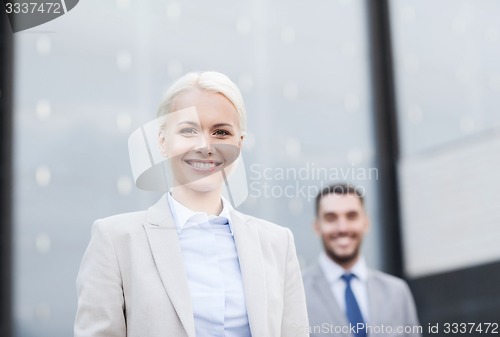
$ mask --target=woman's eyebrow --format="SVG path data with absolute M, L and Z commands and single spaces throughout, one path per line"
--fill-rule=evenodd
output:
M 232 124 L 226 123 L 219 123 L 215 124 L 212 126 L 213 128 L 224 127 L 231 127 L 232 129 L 233 125 Z
M 177 123 L 177 125 L 186 124 L 190 125 L 195 126 L 197 127 L 199 124 L 195 122 L 191 121 L 181 121 Z

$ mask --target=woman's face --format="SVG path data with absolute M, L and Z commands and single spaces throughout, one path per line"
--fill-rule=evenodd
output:
M 239 126 L 239 116 L 235 107 L 226 97 L 221 94 L 196 89 L 192 89 L 178 95 L 175 99 L 173 106 L 173 113 L 168 115 L 168 122 L 164 125 L 163 130 L 160 134 L 160 144 L 163 155 L 169 158 L 175 181 L 175 186 L 181 185 L 200 192 L 207 192 L 220 188 L 223 182 L 223 177 L 221 171 L 236 160 L 239 154 L 243 138 Z

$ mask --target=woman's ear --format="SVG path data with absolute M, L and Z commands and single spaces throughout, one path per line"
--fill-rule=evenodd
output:
M 238 147 L 241 149 L 242 144 L 245 137 L 244 135 L 241 135 L 239 140 L 238 143 Z
M 168 157 L 167 147 L 165 133 L 164 127 L 159 130 L 158 137 L 158 139 L 161 156 Z

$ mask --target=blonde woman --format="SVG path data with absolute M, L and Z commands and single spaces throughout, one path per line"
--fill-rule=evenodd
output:
M 76 337 L 186 337 L 225 336 L 282 337 L 307 336 L 307 315 L 303 286 L 292 233 L 287 228 L 238 212 L 221 195 L 225 177 L 244 143 L 246 124 L 245 107 L 239 90 L 229 78 L 217 72 L 188 73 L 174 83 L 167 92 L 159 110 L 159 116 L 166 119 L 158 133 L 158 145 L 162 156 L 168 159 L 168 165 L 173 174 L 171 188 L 160 201 L 145 211 L 118 215 L 96 221 L 93 226 L 91 240 L 83 258 L 77 280 L 78 304 L 74 331 Z

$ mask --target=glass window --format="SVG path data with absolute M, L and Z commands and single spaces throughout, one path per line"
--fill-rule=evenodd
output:
M 500 46 L 499 1 L 462 1 L 391 1 L 391 7 L 396 74 L 400 147 L 400 172 L 406 271 L 409 275 L 415 277 L 433 274 L 498 260 L 500 256 L 496 247 L 499 214 L 496 195 L 500 185 L 496 168 L 500 162 L 499 112 L 500 106 Z
M 306 5 L 296 1 L 220 1 L 216 4 L 205 1 L 88 1 L 81 2 L 68 13 L 46 24 L 15 34 L 15 118 L 14 301 L 16 336 L 54 337 L 71 335 L 76 306 L 75 280 L 81 258 L 88 243 L 92 221 L 114 214 L 146 209 L 160 197 L 158 193 L 140 191 L 133 185 L 126 141 L 133 130 L 154 118 L 163 92 L 172 81 L 188 71 L 215 70 L 225 73 L 241 87 L 247 106 L 250 131 L 243 148 L 250 196 L 240 210 L 291 228 L 295 235 L 299 254 L 304 267 L 314 263 L 321 248 L 319 240 L 312 232 L 313 199 L 319 188 L 334 179 L 352 182 L 366 189 L 369 212 L 372 217 L 372 231 L 364 247 L 370 265 L 378 266 L 376 195 L 377 181 L 371 117 L 372 113 L 364 0 L 319 1 Z

